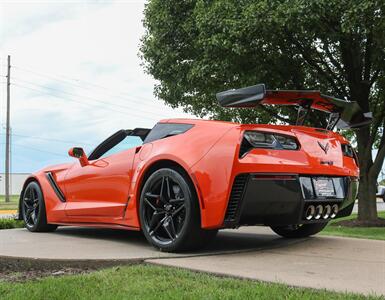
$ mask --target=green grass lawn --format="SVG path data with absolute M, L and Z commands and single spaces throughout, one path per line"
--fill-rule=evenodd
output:
M 337 221 L 353 219 L 357 218 L 357 214 L 352 214 L 351 216 L 331 221 L 329 224 L 320 234 L 325 235 L 339 236 L 359 238 L 372 239 L 381 240 L 385 240 L 385 227 L 348 227 L 335 225 Z M 385 212 L 383 211 L 378 213 L 379 218 L 385 218 Z
M 3 229 L 7 229 L 20 228 L 24 227 L 24 223 L 25 222 L 11 219 L 0 219 L 0 230 Z
M 147 265 L 136 265 L 132 266 L 118 267 L 103 270 L 88 274 L 57 277 L 48 277 L 43 279 L 21 283 L 0 282 L 0 299 L 111 299 L 313 299 L 381 299 L 374 297 L 365 297 L 360 295 L 343 293 L 334 293 L 329 291 L 290 287 L 285 285 L 250 281 L 246 280 L 220 277 L 173 268 Z
M 11 202 L 7 203 L 5 201 L 5 196 L 1 195 L 0 198 L 0 210 L 16 210 L 18 209 L 18 205 L 19 197 L 20 196 L 16 195 L 11 196 Z

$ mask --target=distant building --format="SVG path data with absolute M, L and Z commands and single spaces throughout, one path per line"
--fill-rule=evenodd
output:
M 12 173 L 10 176 L 10 194 L 13 195 L 19 195 L 22 189 L 23 184 L 25 180 L 30 174 L 28 173 Z M 5 175 L 4 173 L 0 173 L 0 195 L 5 195 Z

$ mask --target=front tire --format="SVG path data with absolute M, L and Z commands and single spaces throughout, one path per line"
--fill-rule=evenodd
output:
M 302 238 L 317 234 L 318 233 L 324 229 L 328 223 L 329 222 L 322 222 L 324 223 L 304 224 L 297 225 L 277 226 L 271 226 L 271 229 L 277 234 L 283 237 L 288 238 Z
M 215 237 L 217 230 L 205 230 L 201 229 L 199 203 L 193 186 L 186 174 L 180 169 L 163 168 L 155 171 L 146 181 L 141 192 L 140 205 L 140 220 L 142 230 L 147 240 L 155 247 L 162 251 L 171 252 L 184 251 L 199 248 Z
M 21 211 L 25 225 L 28 230 L 32 232 L 48 232 L 56 230 L 57 225 L 48 224 L 47 221 L 45 203 L 42 191 L 38 183 L 32 180 L 26 187 L 22 196 Z

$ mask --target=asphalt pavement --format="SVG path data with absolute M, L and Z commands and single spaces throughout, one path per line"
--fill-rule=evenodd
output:
M 282 239 L 266 227 L 246 227 L 235 230 L 223 230 L 209 247 L 197 252 L 177 254 L 160 252 L 149 245 L 141 233 L 118 230 L 97 229 L 70 227 L 63 227 L 52 233 L 31 233 L 24 229 L 0 230 L 0 262 L 15 263 L 26 261 L 30 264 L 52 263 L 61 265 L 86 264 L 120 264 L 144 262 L 177 267 L 218 274 L 265 281 L 283 283 L 291 285 L 341 291 L 347 291 L 368 294 L 385 295 L 385 241 L 317 236 L 304 239 Z

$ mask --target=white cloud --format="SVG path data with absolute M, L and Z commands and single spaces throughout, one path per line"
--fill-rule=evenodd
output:
M 124 1 L 111 3 L 86 1 L 80 2 L 69 1 L 57 3 L 52 1 L 38 2 L 24 2 L 10 1 L 0 3 L 0 55 L 1 75 L 5 74 L 4 64 L 6 55 L 11 54 L 12 67 L 12 129 L 15 134 L 79 141 L 94 144 L 120 128 L 152 127 L 158 119 L 188 116 L 180 110 L 173 110 L 154 98 L 153 93 L 154 80 L 143 72 L 138 55 L 139 43 L 144 31 L 142 24 L 144 1 Z M 14 156 L 26 155 L 30 160 L 31 164 L 14 162 L 14 170 L 19 171 L 29 171 L 44 166 L 35 160 L 42 160 L 37 151 L 28 151 L 17 144 L 37 148 L 41 147 L 53 153 L 65 153 L 68 144 L 19 137 L 15 137 Z M 61 157 L 46 153 L 45 157 L 56 162 Z M 5 124 L 4 111 L 4 99 L 2 99 L 2 124 Z

